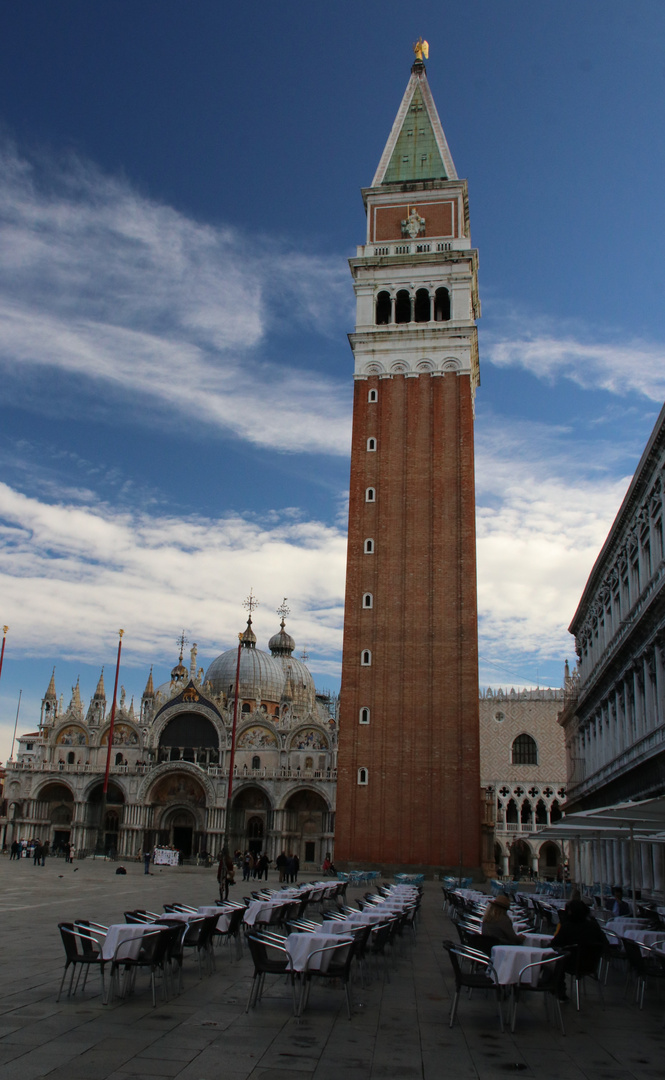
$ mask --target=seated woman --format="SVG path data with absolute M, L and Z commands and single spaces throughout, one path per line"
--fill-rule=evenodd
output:
M 511 904 L 510 898 L 505 894 L 499 894 L 487 905 L 482 924 L 482 934 L 496 939 L 497 943 L 503 945 L 518 945 L 523 943 L 524 938 L 516 933 L 508 914 Z
M 607 940 L 599 925 L 591 915 L 588 906 L 582 900 L 571 900 L 566 909 L 567 915 L 564 921 L 560 922 L 551 944 L 554 949 L 569 949 L 559 987 L 559 998 L 563 1001 L 567 1000 L 565 978 L 566 973 L 582 975 L 595 972 Z

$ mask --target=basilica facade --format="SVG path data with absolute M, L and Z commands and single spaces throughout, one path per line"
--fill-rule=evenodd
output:
M 302 864 L 317 866 L 333 848 L 336 776 L 337 724 L 333 699 L 317 693 L 308 667 L 294 656 L 295 643 L 282 622 L 265 652 L 258 649 L 250 618 L 238 646 L 218 656 L 206 670 L 196 667 L 197 647 L 192 646 L 189 669 L 183 663 L 182 649 L 169 681 L 155 690 L 151 671 L 137 712 L 122 692 L 115 715 L 110 758 L 110 778 L 105 805 L 101 794 L 109 749 L 110 715 L 103 674 L 86 709 L 77 683 L 68 707 L 57 696 L 54 675 L 44 696 L 38 729 L 20 737 L 16 760 L 8 762 L 5 789 L 4 843 L 36 837 L 54 847 L 70 842 L 78 855 L 94 853 L 100 835 L 105 849 L 128 859 L 157 845 L 172 845 L 188 858 L 207 852 L 214 857 L 221 849 L 227 826 L 230 849 L 263 851 L 273 859 L 283 850 L 298 854 Z M 230 820 L 226 819 L 237 676 L 237 723 Z

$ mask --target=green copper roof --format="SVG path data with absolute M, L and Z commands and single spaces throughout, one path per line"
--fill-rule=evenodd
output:
M 381 183 L 419 181 L 437 179 L 447 179 L 446 173 L 427 109 L 424 102 L 420 86 L 416 86 L 415 90 L 386 171 Z

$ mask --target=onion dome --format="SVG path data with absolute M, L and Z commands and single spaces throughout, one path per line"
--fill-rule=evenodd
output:
M 273 656 L 290 656 L 295 648 L 295 642 L 292 636 L 285 631 L 285 621 L 283 617 L 280 626 L 280 631 L 272 637 L 269 642 L 269 648 Z
M 188 671 L 182 662 L 182 655 L 181 655 L 178 663 L 171 671 L 171 680 L 178 682 L 188 677 Z
M 252 629 L 252 625 L 251 614 L 248 618 L 247 626 L 244 632 L 239 636 L 239 640 L 241 641 L 243 648 L 255 648 L 257 641 L 257 639 Z

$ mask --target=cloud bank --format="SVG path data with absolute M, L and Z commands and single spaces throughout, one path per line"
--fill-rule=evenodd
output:
M 127 182 L 105 176 L 77 159 L 62 165 L 29 163 L 8 146 L 0 147 L 0 363 L 12 380 L 31 384 L 45 372 L 72 379 L 72 386 L 99 385 L 108 393 L 139 403 L 151 404 L 189 421 L 203 422 L 258 446 L 284 450 L 284 431 L 289 430 L 288 450 L 344 455 L 350 444 L 349 385 L 297 367 L 273 362 L 263 355 L 267 340 L 287 328 L 283 313 L 288 311 L 289 333 L 300 327 L 310 335 L 328 334 L 352 301 L 347 271 L 341 259 L 302 255 L 265 238 L 247 236 L 234 228 L 200 224 L 135 192 Z

